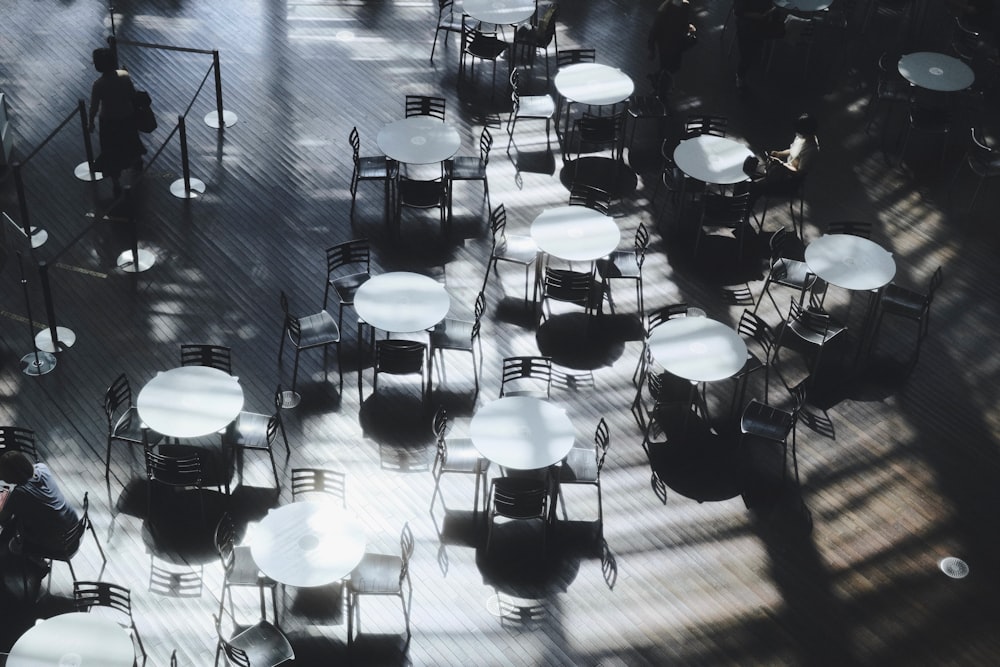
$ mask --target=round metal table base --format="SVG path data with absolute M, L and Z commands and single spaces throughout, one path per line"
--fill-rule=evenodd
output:
M 98 171 L 91 172 L 91 167 L 89 163 L 84 162 L 77 165 L 74 169 L 74 176 L 80 180 L 90 182 L 95 182 L 103 180 L 103 173 Z
M 206 188 L 204 181 L 192 178 L 190 180 L 190 190 L 185 189 L 184 179 L 179 179 L 170 184 L 170 191 L 173 196 L 184 199 L 192 199 L 196 198 L 205 192 Z
M 72 347 L 76 341 L 76 335 L 72 330 L 57 325 L 56 330 L 58 338 L 58 350 L 53 340 L 51 333 L 51 329 L 46 329 L 38 333 L 35 338 L 35 345 L 39 350 L 50 353 L 58 352 Z
M 297 407 L 301 401 L 301 395 L 295 391 L 286 390 L 281 393 L 281 408 L 286 409 L 291 409 Z
M 966 562 L 956 557 L 949 556 L 942 559 L 939 563 L 939 568 L 948 576 L 955 579 L 965 578 L 969 573 L 969 568 Z
M 35 353 L 30 353 L 21 358 L 22 372 L 27 375 L 32 376 L 38 376 L 46 374 L 53 370 L 56 365 L 56 358 L 52 353 L 41 351 Z
M 236 124 L 238 120 L 236 113 L 228 110 L 223 110 L 222 115 L 223 122 L 225 127 L 230 127 Z M 205 115 L 204 120 L 207 125 L 213 128 L 219 129 L 219 116 L 218 111 L 213 111 Z
M 139 249 L 137 253 L 137 262 L 133 264 L 133 254 L 131 250 L 126 250 L 119 255 L 116 262 L 117 267 L 124 272 L 134 273 L 143 272 L 151 268 L 155 263 L 156 257 L 152 252 L 144 249 Z
M 30 239 L 32 249 L 41 247 L 48 239 L 48 234 L 46 230 L 34 226 L 30 227 L 31 234 Z

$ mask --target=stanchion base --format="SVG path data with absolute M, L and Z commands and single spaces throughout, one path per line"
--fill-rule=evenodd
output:
M 138 260 L 138 264 L 133 264 L 133 254 L 131 250 L 126 250 L 119 255 L 116 262 L 117 267 L 124 272 L 135 273 L 146 271 L 154 265 L 156 259 L 154 254 L 150 251 L 143 249 L 139 249 L 137 253 Z
M 72 330 L 57 325 L 56 330 L 58 338 L 58 350 L 54 343 L 51 333 L 51 329 L 48 328 L 38 333 L 35 338 L 35 345 L 40 350 L 51 353 L 59 352 L 72 347 L 76 341 L 76 335 Z
M 32 376 L 38 376 L 46 374 L 54 369 L 56 365 L 56 357 L 52 354 L 47 352 L 39 351 L 36 353 L 30 353 L 21 358 L 22 372 L 27 375 Z
M 225 128 L 226 127 L 230 127 L 236 124 L 238 120 L 237 115 L 233 111 L 223 110 L 222 115 Z M 219 129 L 219 116 L 218 111 L 214 111 L 207 114 L 204 118 L 205 123 L 212 128 Z
M 47 241 L 48 237 L 47 231 L 31 225 L 30 229 L 31 233 L 30 240 L 32 248 L 39 248 Z
M 200 180 L 192 178 L 190 181 L 190 190 L 185 190 L 184 179 L 179 179 L 170 184 L 170 191 L 173 196 L 184 199 L 193 199 L 204 193 L 206 189 L 205 183 Z
M 301 396 L 298 392 L 286 390 L 281 393 L 281 408 L 286 409 L 296 408 L 301 402 Z
M 74 167 L 74 176 L 80 180 L 90 182 L 95 182 L 103 180 L 103 173 L 98 171 L 91 172 L 90 163 L 84 162 Z

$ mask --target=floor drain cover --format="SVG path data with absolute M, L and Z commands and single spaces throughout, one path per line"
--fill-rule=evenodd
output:
M 940 561 L 939 565 L 941 570 L 948 576 L 952 578 L 959 579 L 966 577 L 969 573 L 969 566 L 962 560 L 955 557 L 946 557 Z

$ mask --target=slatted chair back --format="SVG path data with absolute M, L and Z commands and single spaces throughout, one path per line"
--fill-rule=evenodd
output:
M 344 267 L 350 267 L 353 272 L 370 272 L 370 243 L 368 238 L 358 238 L 335 245 L 326 249 L 328 280 L 333 273 Z
M 571 49 L 557 50 L 557 54 L 556 58 L 558 67 L 561 68 L 569 65 L 583 63 L 592 63 L 596 62 L 596 49 L 590 48 L 580 48 L 578 49 Z
M 73 587 L 73 593 L 74 605 L 78 611 L 89 611 L 95 607 L 105 607 L 115 610 L 128 617 L 129 625 L 132 621 L 132 611 L 130 593 L 129 589 L 114 583 L 97 581 L 76 581 Z
M 546 267 L 543 279 L 543 299 L 570 303 L 584 308 L 585 312 L 590 312 L 594 305 L 594 277 L 592 273 Z
M 774 330 L 767 322 L 752 312 L 745 309 L 742 314 L 737 326 L 737 330 L 740 335 L 746 339 L 755 341 L 761 348 L 765 355 L 764 361 L 765 365 L 770 358 L 776 341 Z
M 604 464 L 610 444 L 610 431 L 607 422 L 603 416 L 599 421 L 595 431 L 595 454 L 597 475 L 599 476 Z
M 408 521 L 406 522 L 401 530 L 400 541 L 401 567 L 400 566 L 399 579 L 400 585 L 409 578 L 408 569 L 409 571 L 409 563 L 414 551 L 415 545 L 414 537 Z
M 573 206 L 584 206 L 597 211 L 608 216 L 611 206 L 611 196 L 607 191 L 595 186 L 583 183 L 574 183 L 571 188 L 568 201 L 568 205 Z
M 181 488 L 187 488 L 200 487 L 204 479 L 202 460 L 198 454 L 181 455 L 165 454 L 146 448 L 145 453 L 147 479 L 151 482 L 156 482 L 169 486 Z
M 546 519 L 547 515 L 547 509 L 548 491 L 541 481 L 524 478 L 495 478 L 493 484 L 492 505 L 491 516 L 500 516 L 506 518 L 523 520 L 539 518 Z
M 209 344 L 181 344 L 180 349 L 181 366 L 202 366 L 214 368 L 232 375 L 231 354 L 231 347 Z
M 434 117 L 445 121 L 446 103 L 445 98 L 429 96 L 413 95 L 406 95 L 405 100 L 405 117 L 417 116 L 421 115 Z
M 728 120 L 726 117 L 714 115 L 691 115 L 686 119 L 684 127 L 684 137 L 689 138 L 702 135 L 709 135 L 723 137 L 727 136 L 728 124 Z
M 399 339 L 384 339 L 376 342 L 376 350 L 375 367 L 376 373 L 401 374 L 411 374 L 422 373 L 427 354 L 426 349 L 426 344 L 418 342 Z
M 289 301 L 283 290 L 280 294 L 280 302 L 284 317 L 284 328 L 294 346 L 299 349 L 301 342 L 301 323 L 298 317 L 290 314 L 289 307 Z
M 687 316 L 689 307 L 686 303 L 679 303 L 677 304 L 671 304 L 660 308 L 652 312 L 647 315 L 646 332 L 647 337 L 656 328 L 666 321 L 674 318 Z
M 35 434 L 33 430 L 15 426 L 0 426 L 0 454 L 9 451 L 20 451 L 37 463 L 39 460 L 37 449 Z
M 545 356 L 518 356 L 503 359 L 500 395 L 501 399 L 506 395 L 516 395 L 521 392 L 521 382 L 537 383 L 545 387 L 538 393 L 543 393 L 545 397 L 549 397 L 551 393 L 552 369 L 552 358 Z M 512 390 L 509 385 L 518 387 Z

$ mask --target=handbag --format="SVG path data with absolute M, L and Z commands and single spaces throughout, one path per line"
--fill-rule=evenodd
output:
M 137 129 L 142 132 L 147 133 L 154 131 L 157 127 L 157 121 L 151 107 L 151 98 L 147 91 L 136 90 L 133 95 L 133 116 Z

